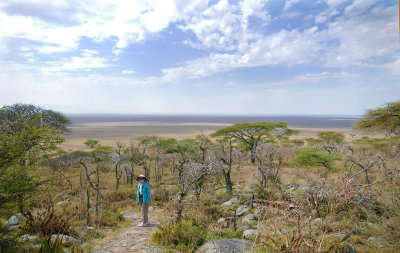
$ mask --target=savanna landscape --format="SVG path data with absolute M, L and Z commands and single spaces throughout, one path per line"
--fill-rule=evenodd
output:
M 73 136 L 74 126 L 68 117 L 60 113 L 31 105 L 19 104 L 3 107 L 0 112 L 1 126 L 1 252 L 213 252 L 217 250 L 224 252 L 396 252 L 400 247 L 398 240 L 399 204 L 399 123 L 400 101 L 370 111 L 355 121 L 352 129 L 346 129 L 345 133 L 329 130 L 303 133 L 284 122 L 252 122 L 221 125 L 208 123 L 189 124 L 188 132 L 176 137 L 166 129 L 166 135 L 121 136 L 113 143 L 100 139 L 86 139 L 78 149 Z M 137 228 L 141 212 L 136 205 L 137 183 L 135 177 L 142 173 L 148 178 L 152 191 L 150 214 L 151 227 Z M 109 126 L 104 122 L 110 132 L 125 124 L 119 123 Z M 189 133 L 195 127 L 205 131 Z M 90 128 L 92 135 L 101 134 Z M 133 128 L 140 123 L 128 124 Z M 217 130 L 206 129 L 211 126 Z
M 400 64 L 399 1 L 392 0 L 47 0 L 0 0 L 0 253 L 178 253 L 282 253 L 371 253 L 400 252 Z

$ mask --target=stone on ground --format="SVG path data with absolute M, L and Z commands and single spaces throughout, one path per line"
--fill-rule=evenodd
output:
M 245 252 L 252 244 L 252 243 L 246 240 L 240 239 L 223 239 L 221 240 L 216 240 L 210 241 L 202 245 L 197 251 L 197 252 L 202 253 L 232 253 Z
M 247 229 L 249 230 L 245 230 L 243 234 L 245 239 L 248 239 L 254 236 L 258 233 L 257 230 L 253 229 Z

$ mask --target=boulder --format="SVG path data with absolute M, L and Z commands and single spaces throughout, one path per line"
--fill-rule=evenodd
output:
M 24 218 L 21 213 L 17 214 L 12 216 L 7 220 L 5 225 L 7 226 L 18 225 L 22 222 Z
M 29 242 L 31 244 L 40 244 L 40 238 L 38 236 L 34 235 L 25 234 L 21 236 L 20 235 L 20 239 L 23 241 Z
M 221 206 L 229 206 L 238 202 L 240 200 L 236 197 L 231 198 L 229 201 L 227 201 L 221 204 Z
M 248 212 L 249 212 L 249 207 L 245 205 L 242 205 L 238 207 L 236 211 L 236 215 L 239 216 L 240 216 Z
M 249 230 L 245 230 L 243 234 L 245 239 L 248 239 L 258 234 L 257 230 L 253 229 L 247 229 Z
M 255 215 L 253 214 L 249 214 L 245 216 L 242 218 L 242 223 L 245 224 L 249 224 L 254 221 L 256 220 L 255 217 Z
M 227 223 L 226 218 L 221 217 L 223 218 L 218 219 L 217 223 L 221 225 L 223 228 L 227 228 L 228 226 L 228 221 Z
M 221 217 L 223 218 L 218 219 L 217 223 L 218 221 L 218 223 L 222 223 L 226 222 L 226 218 Z
M 62 234 L 56 235 L 58 234 L 54 234 L 53 236 L 52 234 L 52 241 L 54 241 L 58 238 L 59 241 L 66 246 L 69 247 L 69 246 L 78 245 L 79 243 L 78 239 L 75 238 L 71 236 Z
M 252 244 L 252 243 L 246 240 L 240 239 L 223 239 L 221 240 L 213 240 L 206 243 L 201 246 L 197 251 L 199 253 L 236 253 L 243 252 L 249 248 Z

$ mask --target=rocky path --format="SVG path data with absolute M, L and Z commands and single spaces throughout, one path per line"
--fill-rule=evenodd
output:
M 131 222 L 131 226 L 115 238 L 108 242 L 106 246 L 103 249 L 95 251 L 97 253 L 120 253 L 143 252 L 145 253 L 150 252 L 163 252 L 163 249 L 159 247 L 153 246 L 147 242 L 147 241 L 154 232 L 159 225 L 158 218 L 156 215 L 149 213 L 149 220 L 151 225 L 147 227 L 138 227 L 138 224 L 141 223 L 141 217 L 140 213 L 123 212 L 125 218 Z

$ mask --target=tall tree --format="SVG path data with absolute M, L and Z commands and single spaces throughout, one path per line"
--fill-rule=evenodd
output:
M 48 125 L 42 125 L 38 124 L 42 119 L 40 115 L 35 116 L 28 119 L 21 115 L 10 120 L 2 118 L 0 121 L 0 206 L 6 203 L 18 203 L 21 209 L 25 197 L 35 191 L 45 181 L 40 181 L 31 174 L 34 167 L 25 164 L 30 151 L 34 151 L 50 152 L 56 149 L 58 143 L 62 143 L 64 139 L 60 137 L 60 131 Z M 0 114 L 6 114 L 2 108 Z
M 389 103 L 382 107 L 373 110 L 369 110 L 364 117 L 356 122 L 354 126 L 354 130 L 362 130 L 369 133 L 384 133 L 388 136 L 393 135 L 400 137 L 400 101 L 396 102 Z
M 61 113 L 50 110 L 44 109 L 40 107 L 30 104 L 25 104 L 17 103 L 9 106 L 3 106 L 0 111 L 0 121 L 10 121 L 12 122 L 22 118 L 28 121 L 34 122 L 38 125 L 47 125 L 54 129 L 58 130 L 62 133 L 66 133 L 69 132 L 68 126 L 72 123 L 66 116 Z M 40 120 L 36 121 L 40 115 Z M 18 131 L 18 128 L 13 130 Z
M 287 129 L 287 123 L 281 122 L 273 123 L 275 122 L 256 122 L 254 123 L 242 123 L 220 129 L 211 135 L 214 137 L 223 136 L 230 137 L 234 138 L 242 142 L 249 148 L 251 155 L 251 161 L 254 165 L 256 158 L 256 150 L 260 143 L 264 141 L 269 142 L 273 141 L 278 138 L 291 135 L 298 132 L 297 130 Z

